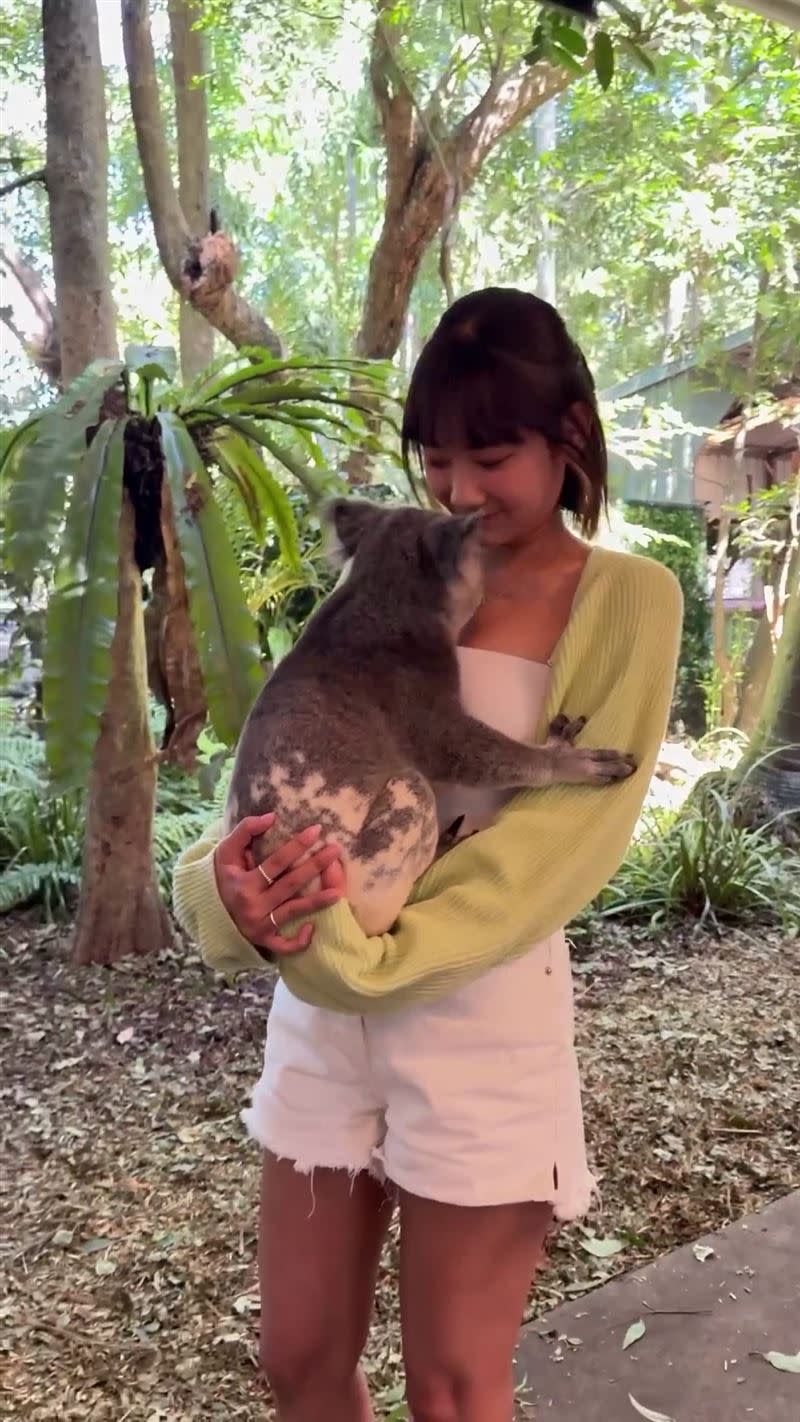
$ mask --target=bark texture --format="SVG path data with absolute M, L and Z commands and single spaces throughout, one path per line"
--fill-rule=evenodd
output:
M 393 357 L 402 339 L 410 297 L 422 259 L 435 237 L 444 229 L 445 237 L 465 193 L 469 190 L 488 155 L 507 133 L 568 86 L 573 76 L 544 62 L 497 72 L 474 107 L 448 131 L 441 132 L 436 93 L 424 109 L 416 101 L 395 58 L 394 44 L 400 33 L 387 17 L 388 3 L 379 7 L 371 52 L 370 75 L 373 94 L 382 129 L 386 153 L 386 190 L 383 225 L 371 260 L 357 348 L 359 356 L 386 359 Z
M 168 486 L 164 480 L 161 487 L 160 525 L 162 545 L 153 569 L 152 593 L 144 612 L 148 678 L 151 689 L 166 709 L 167 716 L 162 746 L 163 758 L 171 760 L 188 770 L 193 769 L 196 763 L 197 739 L 206 721 L 207 711 L 203 679 L 194 631 L 191 621 L 183 561 L 177 543 L 172 502 Z
M 113 641 L 111 678 L 88 786 L 88 804 L 81 895 L 74 941 L 75 962 L 109 964 L 127 955 L 145 955 L 169 946 L 174 941 L 170 919 L 160 897 L 153 864 L 152 829 L 156 793 L 157 763 L 149 719 L 141 576 L 134 559 L 135 521 L 129 498 L 124 493 L 119 532 L 119 594 L 118 619 Z
M 59 320 L 62 383 L 67 385 L 95 358 L 117 356 L 116 318 L 111 294 L 107 209 L 107 179 L 108 147 L 104 88 L 95 0 L 43 0 L 42 8 L 46 125 L 46 164 L 53 262 Z
M 282 354 L 280 339 L 264 317 L 233 288 L 238 263 L 234 244 L 224 232 L 208 232 L 200 238 L 193 235 L 174 186 L 160 105 L 151 32 L 148 0 L 121 0 L 123 38 L 133 118 L 146 193 L 160 256 L 171 284 L 189 303 L 236 346 L 263 346 L 277 354 Z
M 203 8 L 193 0 L 169 0 L 169 10 L 178 154 L 179 204 L 193 238 L 197 241 L 208 231 L 210 204 L 208 117 L 205 77 L 207 72 L 205 34 L 195 27 Z M 187 382 L 201 372 L 212 360 L 214 345 L 214 330 L 203 314 L 184 298 L 180 305 L 179 328 L 180 357 L 183 380 Z

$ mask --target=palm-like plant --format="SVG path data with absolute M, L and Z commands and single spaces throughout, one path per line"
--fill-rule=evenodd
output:
M 301 551 L 286 482 L 299 481 L 314 501 L 337 482 L 330 465 L 339 447 L 382 446 L 372 423 L 377 402 L 385 425 L 392 425 L 385 369 L 363 362 L 278 360 L 261 351 L 243 351 L 214 364 L 185 392 L 173 387 L 174 352 L 150 347 L 131 347 L 124 361 L 95 361 L 45 413 L 24 423 L 5 447 L 1 471 L 6 481 L 4 516 L 10 574 L 20 597 L 29 597 L 37 580 L 51 580 L 43 674 L 44 710 L 48 759 L 54 786 L 87 785 L 87 822 L 75 951 L 77 962 L 109 962 L 129 953 L 149 953 L 171 941 L 171 925 L 159 895 L 151 848 L 157 767 L 163 757 L 191 766 L 200 730 L 208 717 L 219 740 L 232 746 L 263 679 L 256 624 L 240 585 L 239 571 L 216 493 L 223 485 L 233 490 L 256 537 L 274 529 L 283 565 L 292 576 L 302 576 Z M 159 752 L 154 746 L 148 713 L 148 681 L 167 707 L 167 725 Z M 354 371 L 372 387 L 362 400 L 348 391 Z

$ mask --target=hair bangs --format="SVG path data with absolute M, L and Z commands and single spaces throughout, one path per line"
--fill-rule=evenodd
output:
M 412 451 L 421 464 L 423 448 L 461 447 L 480 450 L 521 440 L 526 432 L 535 431 L 552 440 L 560 438 L 563 401 L 558 400 L 554 372 L 545 366 L 534 367 L 502 351 L 490 350 L 468 339 L 449 342 L 431 342 L 421 355 L 413 377 L 406 402 L 402 430 L 403 457 L 406 463 Z

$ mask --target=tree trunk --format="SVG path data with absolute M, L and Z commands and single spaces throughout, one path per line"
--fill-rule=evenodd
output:
M 541 244 L 537 257 L 536 295 L 555 306 L 557 302 L 556 240 L 553 224 L 546 210 L 546 202 L 542 202 L 541 229 Z M 533 135 L 536 154 L 540 157 L 554 153 L 557 147 L 557 99 L 552 99 L 535 110 L 533 118 Z
M 104 89 L 95 0 L 43 0 L 42 9 L 46 126 L 46 164 L 52 250 L 58 312 L 62 383 L 67 386 L 93 359 L 117 356 L 116 322 L 110 284 L 107 207 L 108 146 Z
M 202 13 L 202 4 L 192 0 L 168 0 L 175 97 L 180 205 L 192 237 L 198 242 L 209 229 L 210 195 L 209 186 L 209 145 L 205 78 L 207 73 L 205 36 L 203 31 L 194 27 Z M 184 382 L 188 382 L 201 372 L 213 359 L 214 331 L 202 314 L 183 297 L 180 304 L 179 328 L 181 372 Z
M 135 518 L 128 496 L 124 493 L 119 528 L 119 575 L 118 618 L 113 641 L 111 675 L 89 778 L 83 871 L 74 945 L 75 961 L 108 963 L 128 953 L 146 953 L 167 945 L 172 939 L 171 924 L 159 896 L 153 865 L 152 832 L 156 779 L 156 761 L 149 724 L 141 580 L 134 558 Z M 42 0 L 47 130 L 47 181 L 63 383 L 67 384 L 93 360 L 118 354 L 110 283 L 107 206 L 107 138 L 103 77 L 94 0 Z
M 774 660 L 773 638 L 769 619 L 765 611 L 759 621 L 745 663 L 742 679 L 742 685 L 735 722 L 735 727 L 749 737 L 755 732 Z
M 75 962 L 108 964 L 130 954 L 145 955 L 169 946 L 174 940 L 169 916 L 161 901 L 153 864 L 152 832 L 157 776 L 156 753 L 150 729 L 141 576 L 134 559 L 135 518 L 127 493 L 123 497 L 119 535 L 119 593 L 118 618 L 112 646 L 111 678 L 89 780 L 87 819 L 81 894 L 74 944 Z
M 712 628 L 714 658 L 720 685 L 720 701 L 719 718 L 721 726 L 730 726 L 734 724 L 736 709 L 736 683 L 727 649 L 727 627 L 724 600 L 725 577 L 731 525 L 731 515 L 724 503 L 720 516 L 717 539 Z
M 757 727 L 752 736 L 745 762 L 747 767 L 769 752 L 778 752 L 770 762 L 773 767 L 800 772 L 800 541 L 795 533 L 794 547 L 788 570 L 787 597 L 775 647 L 773 662 Z

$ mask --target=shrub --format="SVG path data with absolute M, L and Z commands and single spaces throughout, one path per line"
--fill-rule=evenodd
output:
M 28 904 L 39 904 L 47 921 L 67 915 L 75 905 L 80 882 L 85 818 L 84 794 L 77 790 L 61 794 L 53 793 L 48 783 L 43 742 L 36 735 L 18 729 L 2 738 L 0 757 L 0 913 Z M 221 762 L 213 755 L 196 777 L 170 767 L 161 770 L 154 828 L 154 849 L 161 891 L 169 899 L 174 860 L 185 847 L 196 839 L 215 816 L 221 813 L 232 763 L 230 756 Z
M 776 821 L 754 828 L 742 822 L 739 813 L 739 791 L 728 783 L 726 793 L 710 784 L 675 815 L 653 814 L 645 821 L 643 834 L 634 842 L 620 870 L 577 925 L 585 931 L 598 922 L 614 920 L 653 928 L 686 919 L 718 929 L 727 924 L 776 926 L 791 934 L 800 928 L 800 855 L 776 835 Z
M 706 531 L 703 513 L 699 508 L 659 506 L 628 501 L 625 506 L 626 515 L 636 524 L 671 536 L 670 541 L 654 540 L 641 548 L 643 553 L 671 569 L 680 582 L 684 597 L 684 622 L 673 710 L 674 717 L 681 720 L 693 736 L 704 734 L 707 722 L 704 688 L 712 683 L 713 663 L 711 632 L 711 609 L 708 598 L 707 579 Z

